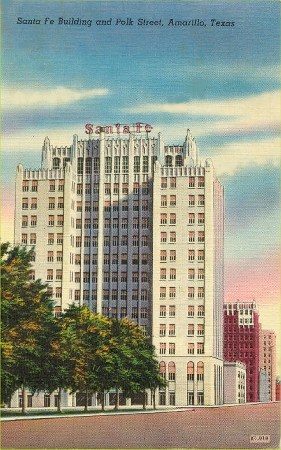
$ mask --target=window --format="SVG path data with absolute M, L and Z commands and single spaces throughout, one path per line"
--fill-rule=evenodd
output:
M 167 155 L 165 158 L 165 166 L 170 167 L 172 167 L 173 163 L 173 157 L 171 155 Z
M 197 354 L 204 354 L 204 343 L 197 343 Z
M 161 232 L 160 237 L 160 239 L 162 243 L 166 243 L 167 241 L 167 233 L 165 232 Z
M 183 164 L 182 156 L 180 155 L 176 155 L 175 160 L 175 166 L 178 167 L 182 166 Z
M 122 211 L 128 211 L 128 201 L 126 200 L 125 199 L 122 203 Z
M 190 305 L 188 307 L 188 317 L 194 317 L 194 306 Z
M 169 336 L 175 336 L 175 324 L 169 324 Z
M 59 180 L 58 192 L 59 191 L 63 191 L 64 187 L 64 180 Z
M 161 195 L 161 206 L 166 207 L 167 205 L 167 196 L 165 195 Z
M 148 211 L 148 200 L 142 200 L 142 210 L 144 211 Z
M 140 157 L 138 156 L 134 156 L 134 173 L 139 173 L 140 171 Z
M 164 305 L 160 305 L 160 314 L 159 312 L 160 317 L 166 317 L 166 306 Z
M 148 291 L 146 289 L 142 289 L 141 292 L 141 300 L 143 301 L 147 301 L 148 299 Z
M 166 405 L 166 393 L 164 392 L 159 392 L 159 405 L 161 406 Z
M 176 367 L 174 362 L 169 362 L 168 367 L 168 380 L 171 381 L 175 381 L 176 377 Z
M 135 247 L 139 245 L 139 239 L 138 235 L 133 235 L 133 246 L 135 246 Z
M 170 280 L 175 280 L 176 278 L 176 269 L 172 268 L 170 270 Z
M 149 223 L 149 219 L 147 218 L 142 218 L 142 228 L 144 229 L 148 229 Z
M 160 271 L 160 279 L 166 279 L 166 269 L 165 268 L 161 268 Z
M 198 287 L 198 298 L 204 298 L 204 287 Z
M 53 262 L 54 260 L 54 252 L 52 251 L 48 251 L 47 256 L 47 261 L 49 262 Z
M 170 206 L 176 206 L 176 195 L 170 195 Z
M 48 281 L 53 280 L 53 269 L 48 269 L 47 272 L 47 279 Z
M 198 177 L 198 187 L 200 188 L 204 187 L 205 183 L 204 185 L 204 177 Z
M 132 282 L 138 282 L 139 280 L 139 273 L 137 272 L 133 272 L 132 275 Z
M 175 307 L 176 309 L 175 305 L 170 305 L 169 308 L 169 317 L 175 317 Z
M 188 221 L 189 225 L 194 224 L 195 222 L 195 214 L 193 213 L 189 213 L 188 217 Z
M 176 241 L 176 232 L 170 232 L 170 243 L 175 243 Z
M 22 190 L 25 192 L 29 190 L 29 181 L 25 180 L 24 179 L 22 186 Z
M 77 184 L 77 195 L 81 195 L 83 191 L 82 184 Z
M 166 354 L 166 343 L 160 343 L 160 349 L 159 353 L 162 354 Z
M 159 371 L 161 376 L 165 381 L 166 377 L 166 363 L 163 361 L 161 361 L 159 365 Z
M 169 343 L 169 353 L 170 355 L 174 355 L 175 353 L 175 343 Z
M 81 236 L 76 236 L 76 247 L 81 247 L 82 241 L 82 240 Z
M 204 231 L 199 231 L 198 234 L 198 242 L 204 242 Z
M 198 198 L 198 206 L 204 206 L 205 201 L 203 200 L 205 199 L 204 195 L 199 195 Z
M 198 261 L 203 261 L 204 259 L 204 250 L 198 250 Z
M 194 354 L 194 343 L 188 343 L 187 353 L 190 354 Z
M 171 177 L 170 180 L 170 188 L 176 188 L 176 178 L 175 177 Z
M 202 324 L 198 324 L 197 327 L 197 335 L 200 336 L 204 335 L 204 325 Z
M 195 276 L 195 269 L 191 268 L 193 269 L 188 269 L 188 279 L 190 280 L 194 280 Z
M 62 215 L 58 215 L 57 218 L 57 226 L 63 226 L 64 218 L 64 216 Z
M 188 334 L 189 336 L 193 336 L 194 334 L 194 324 L 188 324 Z
M 161 250 L 160 253 L 160 261 L 165 262 L 167 259 L 167 251 L 165 250 Z
M 195 196 L 193 195 L 189 195 L 189 206 L 195 206 Z
M 160 324 L 159 331 L 159 335 L 162 336 L 166 336 L 166 324 Z
M 105 173 L 111 173 L 112 171 L 112 158 L 110 157 L 105 157 Z
M 28 216 L 22 216 L 22 227 L 27 227 L 28 225 Z
M 198 269 L 198 278 L 199 280 L 203 280 L 204 278 L 204 269 Z
M 198 224 L 204 224 L 204 213 L 198 213 Z
M 121 264 L 126 265 L 127 265 L 127 255 L 126 253 L 122 253 L 121 256 Z M 118 264 L 118 258 L 116 254 L 116 263 L 114 264 Z M 112 263 L 113 265 L 113 260 Z
M 37 209 L 37 198 L 31 198 L 31 209 Z
M 100 162 L 99 157 L 94 157 L 93 160 L 93 171 L 94 173 L 98 173 L 99 171 Z
M 163 225 L 167 224 L 167 214 L 162 214 L 164 213 L 160 214 L 160 224 Z
M 166 298 L 166 287 L 160 287 L 160 298 Z
M 175 298 L 176 296 L 176 288 L 174 287 L 170 287 L 169 290 L 169 297 L 171 298 Z
M 176 250 L 170 250 L 170 261 L 175 261 L 176 259 Z
M 189 231 L 188 235 L 189 239 L 190 244 L 191 243 L 194 243 L 195 241 L 195 231 Z
M 162 177 L 161 180 L 161 188 L 167 188 L 167 177 Z
M 57 233 L 57 244 L 63 244 L 63 234 L 61 233 Z
M 194 363 L 190 361 L 189 363 L 188 361 L 187 368 L 187 381 L 193 381 L 194 379 Z M 194 404 L 189 402 L 188 402 L 188 404 Z M 193 393 L 192 394 L 193 396 Z
M 119 156 L 115 156 L 114 159 L 114 173 L 120 173 L 120 158 Z
M 198 308 L 198 317 L 203 317 L 204 315 L 204 305 L 199 305 Z
M 200 381 L 204 380 L 204 363 L 202 362 L 198 362 L 197 365 L 197 380 L 202 380 Z
M 31 226 L 36 226 L 37 224 L 37 216 L 33 215 L 31 217 Z
M 92 162 L 91 158 L 86 158 L 85 165 L 85 172 L 87 175 L 91 175 L 92 171 Z
M 55 209 L 55 198 L 51 197 L 49 197 L 49 209 Z
M 188 298 L 194 298 L 194 291 L 195 291 L 194 287 L 188 287 Z
M 143 156 L 143 172 L 146 173 L 149 171 L 149 160 L 148 156 Z
M 195 177 L 189 177 L 189 188 L 194 188 L 195 186 Z
M 122 193 L 124 194 L 128 194 L 128 184 L 127 183 L 123 183 L 122 186 Z
M 37 192 L 38 190 L 38 181 L 32 181 L 31 191 L 33 192 Z
M 137 319 L 138 317 L 138 308 L 136 307 L 132 307 L 132 318 Z
M 120 317 L 122 318 L 126 317 L 127 313 L 127 308 L 125 307 L 121 307 Z
M 59 209 L 63 209 L 64 205 L 63 197 L 58 197 L 58 207 Z
M 176 223 L 176 214 L 172 213 L 170 215 L 170 223 L 171 225 L 175 225 Z
M 27 407 L 32 407 L 32 402 L 33 396 L 30 394 L 28 394 L 27 397 Z
M 54 234 L 52 233 L 48 233 L 48 244 L 54 244 Z
M 22 201 L 22 209 L 28 209 L 28 198 L 23 198 Z

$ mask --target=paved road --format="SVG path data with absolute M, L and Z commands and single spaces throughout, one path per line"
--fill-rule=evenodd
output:
M 76 417 L 11 421 L 2 423 L 2 448 L 123 448 L 217 448 L 279 448 L 280 416 L 280 403 L 258 405 L 243 405 L 232 407 L 210 408 L 200 408 L 193 410 L 145 414 L 83 417 Z M 250 442 L 250 435 L 270 435 L 271 442 L 265 444 L 255 444 Z

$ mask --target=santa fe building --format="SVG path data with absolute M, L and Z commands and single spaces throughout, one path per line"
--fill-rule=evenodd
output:
M 31 170 L 18 166 L 16 179 L 15 244 L 34 246 L 33 277 L 41 279 L 49 284 L 49 291 L 55 301 L 55 310 L 58 314 L 72 303 L 85 304 L 95 311 L 111 317 L 128 317 L 134 320 L 150 335 L 155 346 L 162 374 L 168 381 L 168 387 L 158 393 L 158 403 L 162 405 L 213 405 L 223 403 L 223 260 L 224 208 L 223 189 L 216 177 L 211 160 L 199 162 L 196 144 L 188 129 L 183 145 L 164 146 L 160 134 L 152 138 L 147 132 L 107 133 L 109 127 L 100 129 L 100 133 L 81 140 L 75 135 L 71 146 L 53 147 L 47 137 L 43 143 L 41 169 Z

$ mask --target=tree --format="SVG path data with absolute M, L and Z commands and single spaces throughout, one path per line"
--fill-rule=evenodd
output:
M 89 394 L 95 392 L 100 389 L 101 381 L 105 373 L 101 373 L 99 365 L 108 355 L 108 349 L 107 345 L 108 341 L 109 324 L 109 319 L 98 314 L 94 314 L 88 307 L 84 306 L 79 307 L 72 305 L 65 313 L 61 325 L 61 345 L 67 355 L 68 360 L 69 378 L 69 386 L 72 392 L 80 391 L 85 393 L 85 410 L 87 410 Z
M 26 407 L 26 391 L 27 387 L 33 392 L 42 388 L 47 383 L 45 362 L 48 358 L 54 322 L 53 311 L 53 303 L 47 293 L 47 287 L 39 280 L 31 280 L 31 262 L 33 251 L 18 247 L 10 248 L 9 243 L 1 244 L 1 274 L 2 290 L 1 313 L 1 326 L 2 384 L 1 393 L 3 402 L 9 402 L 13 393 L 16 389 L 21 388 L 23 397 L 22 402 L 22 412 L 25 413 Z
M 154 348 L 150 343 L 147 337 L 144 336 L 143 332 L 139 326 L 133 322 L 127 319 L 111 319 L 111 336 L 109 346 L 109 358 L 110 364 L 108 368 L 108 377 L 116 392 L 115 401 L 115 409 L 119 408 L 119 390 L 121 389 L 126 397 L 138 392 L 143 392 L 144 402 L 145 409 L 145 391 L 147 388 L 154 389 L 158 386 L 163 386 L 163 381 L 159 373 L 158 363 L 155 356 Z

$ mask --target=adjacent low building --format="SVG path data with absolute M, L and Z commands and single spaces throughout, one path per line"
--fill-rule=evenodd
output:
M 224 365 L 224 404 L 238 404 L 246 402 L 246 365 L 241 362 L 237 361 L 230 362 L 225 360 Z

